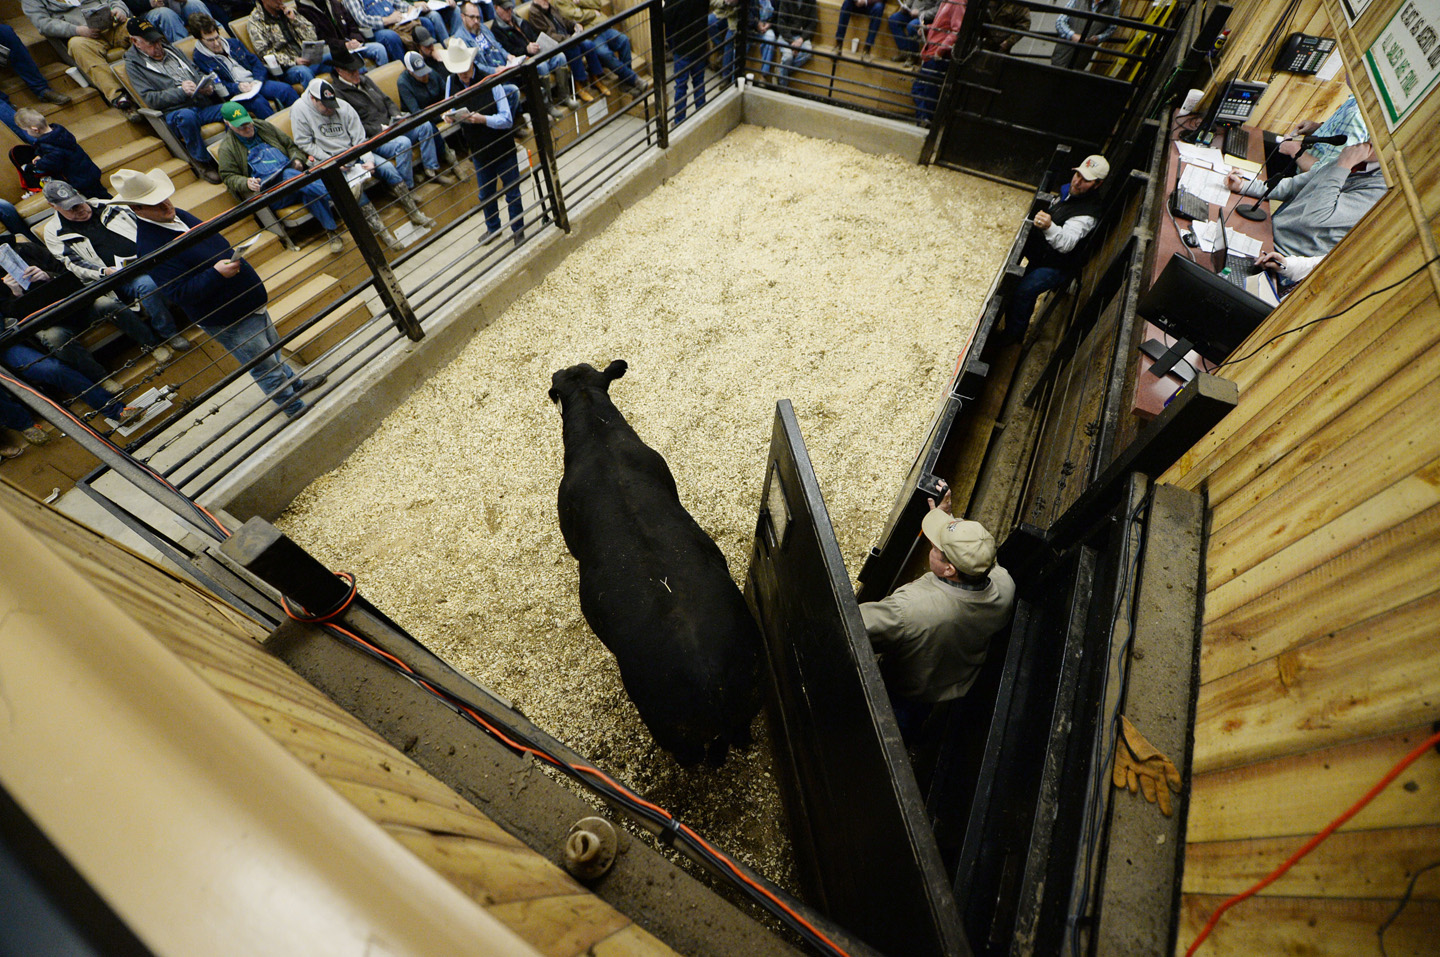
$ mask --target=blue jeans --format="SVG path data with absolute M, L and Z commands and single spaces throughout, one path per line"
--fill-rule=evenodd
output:
M 1017 284 L 1007 305 L 1004 332 L 995 339 L 1001 343 L 1019 342 L 1023 337 L 1031 319 L 1038 297 L 1044 292 L 1061 287 L 1070 278 L 1070 274 L 1058 268 L 1042 266 L 1030 266 Z
M 571 70 L 574 81 L 579 84 L 583 84 L 589 81 L 592 76 L 599 76 L 602 71 L 597 57 L 594 53 L 594 43 L 588 39 L 568 48 L 564 54 L 567 64 Z M 587 65 L 587 61 L 593 65 L 593 70 Z
M 629 85 L 637 82 L 638 78 L 631 66 L 631 42 L 628 36 L 613 28 L 608 28 L 594 37 L 594 55 L 604 67 L 614 73 L 623 84 Z M 591 60 L 592 76 L 598 78 L 602 72 Z
M 301 65 L 297 64 L 286 68 L 284 72 L 284 82 L 305 88 L 318 73 L 329 72 L 331 68 L 332 55 L 328 47 L 324 52 L 320 64 Z
M 189 107 L 183 108 L 166 113 L 164 119 L 167 126 L 180 138 L 189 154 L 203 166 L 214 165 L 214 161 L 206 149 L 201 130 L 204 124 L 222 122 L 219 104 L 196 109 Z
M 884 0 L 873 0 L 868 7 L 862 8 L 856 0 L 843 0 L 838 17 L 835 39 L 835 44 L 838 48 L 844 40 L 852 14 L 858 14 L 868 16 L 870 20 L 864 47 L 867 51 L 872 48 L 879 30 L 883 12 Z
M 420 19 L 427 27 L 438 44 L 443 47 L 450 36 L 451 31 L 444 17 L 439 12 L 431 11 L 422 15 Z M 448 13 L 450 8 L 446 8 Z
M 394 164 L 378 155 L 373 175 L 386 185 L 394 186 L 403 184 L 404 180 Z M 368 194 L 362 192 L 358 200 L 360 206 L 370 202 Z
M 722 82 L 727 85 L 734 79 L 735 55 L 735 31 L 729 28 L 728 21 L 712 13 L 708 17 L 708 28 L 712 47 L 720 49 L 722 62 L 721 70 Z
M 198 13 L 210 14 L 210 10 L 199 0 L 184 0 L 183 8 L 185 12 L 183 16 L 166 7 L 154 8 L 147 11 L 143 18 L 159 29 L 172 44 L 177 43 L 188 36 L 186 22 L 191 15 Z
M 150 324 L 156 334 L 162 339 L 168 339 L 178 333 L 175 321 L 164 300 L 158 291 L 158 286 L 148 274 L 142 274 L 127 282 L 119 285 L 115 290 L 129 302 L 138 301 L 150 319 Z
M 303 203 L 324 229 L 331 232 L 338 228 L 337 220 L 330 204 L 329 194 L 322 181 L 316 180 L 283 198 L 270 202 L 270 208 L 275 211 Z M 302 171 L 290 167 L 282 172 L 282 182 L 302 175 Z
M 674 122 L 677 126 L 685 120 L 687 113 L 687 83 L 693 87 L 695 104 L 697 113 L 706 103 L 705 78 L 706 60 L 703 49 L 693 51 L 687 56 L 678 53 L 674 54 L 675 92 Z
M 920 51 L 919 34 L 920 19 L 913 16 L 904 10 L 898 10 L 888 18 L 889 29 L 898 52 L 905 54 L 918 55 Z
M 776 35 L 772 27 L 756 38 L 760 45 L 761 75 L 767 77 L 773 72 L 776 53 Z
M 222 328 L 208 330 L 242 366 L 255 362 L 248 372 L 270 399 L 292 416 L 304 408 L 304 403 L 295 395 L 305 383 L 280 357 L 277 350 L 256 361 L 260 355 L 278 343 L 279 337 L 267 311 L 263 309 Z
M 114 395 L 85 375 L 51 355 L 47 355 L 28 345 L 22 343 L 6 346 L 0 356 L 0 361 L 23 379 L 37 385 L 54 390 L 75 400 L 79 400 L 113 418 L 121 413 L 122 407 Z
M 373 30 L 373 42 L 363 43 L 356 53 L 361 56 L 373 60 L 377 66 L 383 65 L 391 60 L 402 60 L 405 51 L 403 42 L 400 36 L 396 31 L 386 28 Z
M 423 168 L 434 171 L 439 168 L 435 139 L 436 131 L 433 124 L 425 123 L 415 128 L 407 135 L 397 137 L 375 148 L 375 153 L 392 161 L 406 184 L 408 189 L 414 186 L 414 178 L 412 150 L 415 145 L 419 146 Z
M 500 179 L 500 189 L 504 190 L 508 206 L 510 227 L 517 237 L 523 234 L 524 225 L 522 200 L 519 185 L 520 176 L 514 145 L 506 144 L 503 154 L 492 156 L 488 162 L 483 163 L 479 152 L 472 154 L 471 159 L 476 171 L 479 201 L 483 208 L 488 232 L 498 232 L 502 225 L 499 217 L 496 180 Z
M 22 404 L 4 387 L 0 387 L 0 426 L 18 431 L 22 431 L 31 427 L 35 424 L 35 418 L 28 408 Z
M 42 245 L 30 229 L 25 219 L 18 211 L 14 204 L 0 199 L 0 223 L 12 234 L 26 236 L 31 242 Z
M 267 79 L 262 82 L 259 94 L 243 102 L 249 112 L 257 118 L 267 118 L 279 110 L 287 108 L 298 100 L 298 94 L 292 85 L 286 82 Z
M 548 59 L 535 61 L 536 70 L 541 77 L 548 76 L 556 70 L 566 65 L 566 59 L 564 55 L 560 54 L 556 54 Z
M 776 75 L 778 85 L 784 87 L 788 85 L 792 70 L 803 66 L 812 59 L 813 43 L 806 38 L 798 49 L 787 42 L 777 44 L 779 51 L 779 62 Z
M 937 58 L 923 61 L 912 85 L 911 94 L 918 120 L 923 123 L 929 123 L 933 116 L 949 61 Z

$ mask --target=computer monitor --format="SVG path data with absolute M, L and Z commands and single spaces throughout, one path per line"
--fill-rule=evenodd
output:
M 1188 340 L 1202 357 L 1214 363 L 1223 362 L 1270 312 L 1272 305 L 1233 284 L 1206 266 L 1192 261 L 1180 253 L 1172 255 L 1156 281 L 1141 298 L 1137 308 L 1138 314 L 1175 337 Z

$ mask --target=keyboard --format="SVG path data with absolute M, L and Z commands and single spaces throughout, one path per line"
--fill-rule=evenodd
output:
M 1250 139 L 1249 132 L 1240 127 L 1226 127 L 1222 152 L 1241 159 L 1250 159 Z
M 1175 215 L 1195 221 L 1205 221 L 1209 219 L 1209 203 L 1178 185 L 1171 194 L 1170 203 L 1170 209 Z
M 1220 275 L 1233 285 L 1243 289 L 1246 285 L 1246 280 L 1253 272 L 1255 268 L 1255 260 L 1251 257 L 1240 255 L 1227 249 L 1225 265 L 1225 271 Z

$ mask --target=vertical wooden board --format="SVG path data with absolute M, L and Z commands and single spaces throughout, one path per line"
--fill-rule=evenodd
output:
M 1417 725 L 1440 712 L 1440 670 L 1420 667 L 1440 644 L 1440 594 L 1439 590 L 1388 615 L 1373 618 L 1201 686 L 1195 717 L 1195 769 L 1197 773 L 1279 757 Z
M 1431 508 L 1405 523 L 1365 541 L 1361 545 L 1259 597 L 1247 605 L 1205 624 L 1201 658 L 1202 682 L 1206 682 L 1348 626 L 1381 615 L 1431 593 L 1440 570 L 1440 508 Z
M 1303 574 L 1353 548 L 1374 535 L 1406 522 L 1422 512 L 1440 503 L 1440 458 L 1369 498 L 1336 519 L 1313 528 L 1290 544 L 1262 558 L 1267 549 L 1264 543 L 1246 539 L 1236 541 L 1217 558 L 1212 577 L 1207 583 L 1206 608 L 1209 614 L 1218 617 L 1256 599 L 1299 574 Z M 1215 578 L 1221 578 L 1221 584 L 1213 584 Z
M 1389 900 L 1335 900 L 1315 898 L 1253 898 L 1227 911 L 1199 952 L 1207 957 L 1355 957 L 1379 953 L 1376 943 L 1377 928 L 1394 912 L 1397 902 Z M 1432 957 L 1437 953 L 1435 928 L 1440 925 L 1440 902 L 1413 900 L 1386 933 L 1385 941 L 1388 957 Z M 1188 946 L 1223 899 L 1219 897 L 1188 895 L 1183 897 L 1177 956 Z
M 1267 837 L 1297 836 L 1296 847 L 1345 811 L 1390 769 L 1431 734 L 1428 724 L 1408 731 L 1234 769 L 1198 775 L 1193 779 L 1187 838 L 1189 843 Z M 1345 831 L 1434 825 L 1440 822 L 1440 756 L 1432 747 L 1341 829 Z
M 1401 898 L 1415 873 L 1440 858 L 1440 826 L 1335 833 L 1270 886 L 1259 892 L 1263 896 L 1310 897 Z M 1292 837 L 1191 844 L 1187 846 L 1183 890 L 1189 894 L 1235 895 L 1263 878 L 1295 851 L 1298 842 Z M 1415 900 L 1440 901 L 1440 867 L 1421 873 L 1414 887 Z

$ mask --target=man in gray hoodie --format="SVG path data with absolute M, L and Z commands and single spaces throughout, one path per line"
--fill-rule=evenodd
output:
M 1270 195 L 1270 199 L 1282 203 L 1272 214 L 1275 253 L 1262 253 L 1256 260 L 1257 265 L 1277 274 L 1284 284 L 1292 284 L 1304 278 L 1384 194 L 1387 188 L 1372 144 L 1368 141 L 1346 147 L 1333 162 L 1283 180 Z M 1244 185 L 1243 194 L 1257 197 L 1263 194 L 1265 185 L 1257 179 Z M 1226 180 L 1232 191 L 1240 191 L 1244 180 L 1233 172 Z
M 334 86 L 327 80 L 314 78 L 305 92 L 290 109 L 293 139 L 298 148 L 307 154 L 307 163 L 312 166 L 357 147 L 367 139 L 362 122 L 354 107 L 337 96 Z M 403 178 L 392 162 L 368 151 L 357 160 L 364 169 L 391 187 L 412 222 L 421 227 L 434 225 L 434 221 L 420 211 Z M 387 229 L 365 193 L 361 192 L 358 197 L 367 225 L 391 249 L 404 247 Z

